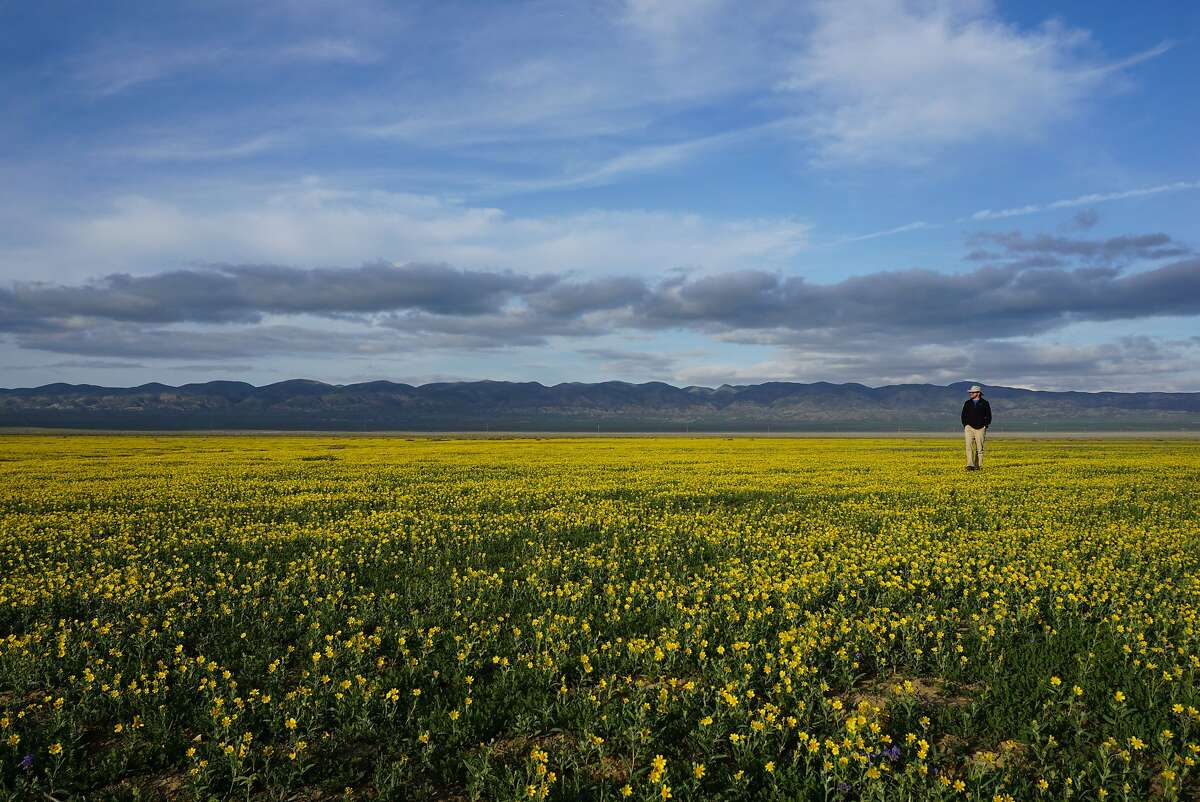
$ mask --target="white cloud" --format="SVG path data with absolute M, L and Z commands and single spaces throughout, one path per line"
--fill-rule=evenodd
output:
M 793 360 L 776 358 L 749 362 L 744 361 L 719 363 L 710 360 L 677 368 L 668 380 L 678 386 L 690 386 L 717 387 L 723 384 L 755 384 L 771 381 L 807 381 L 798 377 L 803 373 Z
M 717 16 L 717 12 L 731 5 L 725 0 L 626 0 L 620 19 L 638 34 L 653 44 L 667 58 L 676 57 L 683 50 L 692 45 L 697 34 L 709 32 Z
M 1035 30 L 1021 30 L 1000 20 L 990 2 L 957 0 L 824 0 L 815 7 L 816 28 L 781 87 L 815 106 L 805 114 L 807 131 L 816 145 L 818 160 L 828 163 L 921 163 L 943 148 L 986 138 L 1027 140 L 1044 132 L 1049 126 L 1076 113 L 1087 98 L 1101 88 L 1113 71 L 1137 63 L 1138 57 L 1114 65 L 1099 64 L 1088 58 L 1089 35 L 1051 20 Z M 1164 51 L 1161 47 L 1140 56 L 1147 58 Z
M 674 267 L 715 270 L 781 265 L 807 246 L 809 226 L 794 219 L 774 218 L 717 219 L 686 213 L 631 210 L 598 210 L 551 216 L 517 216 L 492 207 L 457 204 L 438 197 L 377 191 L 345 190 L 313 178 L 268 189 L 221 187 L 210 197 L 169 198 L 134 195 L 116 197 L 92 214 L 47 224 L 37 242 L 0 249 L 0 265 L 11 265 L 9 279 L 30 279 L 28 264 L 37 264 L 43 278 L 68 282 L 107 272 L 147 273 L 194 263 L 270 263 L 306 266 L 353 266 L 373 260 L 449 263 L 456 267 L 584 274 L 655 274 Z
M 1200 340 L 1128 336 L 1096 343 L 1084 344 L 1029 339 L 993 340 L 966 347 L 931 344 L 884 349 L 856 347 L 782 348 L 772 357 L 752 362 L 696 363 L 677 368 L 672 376 L 675 383 L 715 386 L 721 383 L 746 384 L 768 381 L 798 381 L 862 382 L 872 386 L 912 383 L 946 384 L 967 379 L 981 379 L 989 384 L 1058 391 L 1126 391 L 1194 392 L 1200 384 L 1200 372 L 1196 368 L 1200 354 Z

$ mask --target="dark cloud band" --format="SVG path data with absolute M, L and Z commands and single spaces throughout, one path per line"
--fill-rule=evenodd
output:
M 1193 256 L 1135 272 L 1125 270 L 1127 261 L 1164 260 L 1190 252 L 1160 234 L 1095 241 L 1005 234 L 985 238 L 1011 258 L 956 274 L 914 269 L 857 276 L 832 284 L 812 284 L 803 278 L 753 269 L 692 277 L 672 272 L 655 282 L 628 276 L 585 280 L 502 271 L 468 271 L 437 264 L 371 264 L 349 269 L 224 265 L 144 276 L 112 275 L 78 287 L 31 282 L 0 288 L 0 330 L 14 334 L 22 347 L 94 356 L 177 356 L 195 358 L 242 353 L 311 353 L 387 347 L 398 338 L 420 338 L 421 347 L 485 348 L 540 345 L 549 337 L 586 337 L 622 330 L 691 329 L 743 341 L 822 344 L 884 337 L 901 342 L 954 342 L 1034 335 L 1077 322 L 1200 314 L 1200 258 Z M 370 336 L 339 333 L 300 335 L 304 328 L 264 321 L 267 315 L 358 319 Z M 205 324 L 188 332 L 179 324 Z M 1057 265 L 1061 259 L 1075 260 L 1075 266 Z
M 43 321 L 81 316 L 118 321 L 150 323 L 193 322 L 219 323 L 259 321 L 264 313 L 338 315 L 410 309 L 445 315 L 476 315 L 493 310 L 513 296 L 537 292 L 557 282 L 552 276 L 527 276 L 506 272 L 467 271 L 436 264 L 395 265 L 376 263 L 348 269 L 308 269 L 254 265 L 221 265 L 203 269 L 172 271 L 146 276 L 110 275 L 86 285 L 70 287 L 40 283 L 22 283 L 0 290 L 0 325 L 9 330 L 37 326 Z

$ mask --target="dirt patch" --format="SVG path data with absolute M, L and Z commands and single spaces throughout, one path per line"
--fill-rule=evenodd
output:
M 606 754 L 601 756 L 599 762 L 591 762 L 584 766 L 583 770 L 593 782 L 603 782 L 624 783 L 628 781 L 631 775 L 629 762 L 616 756 Z
M 53 692 L 36 689 L 19 694 L 15 691 L 8 691 L 0 692 L 0 707 L 10 708 L 14 711 L 27 708 L 44 701 L 46 695 L 54 696 Z
M 978 750 L 968 755 L 964 764 L 968 770 L 989 771 L 1000 770 L 1017 766 L 1026 762 L 1030 749 L 1028 745 L 1012 740 L 1006 740 L 992 748 Z
M 1029 745 L 1011 739 L 995 744 L 983 745 L 978 741 L 948 733 L 939 737 L 934 746 L 935 751 L 938 755 L 939 770 L 944 771 L 946 778 L 964 778 L 996 772 L 1006 772 L 1028 766 L 1031 749 Z
M 579 741 L 565 732 L 533 736 L 519 735 L 495 739 L 483 747 L 493 757 L 505 762 L 514 762 L 526 759 L 534 748 L 544 751 L 556 762 L 572 762 L 594 782 L 610 781 L 625 783 L 631 776 L 630 761 L 618 755 L 606 754 L 584 758 Z
M 940 752 L 946 754 L 964 754 L 969 751 L 970 743 L 967 739 L 957 735 L 948 733 L 941 736 L 935 743 L 935 748 Z
M 550 734 L 530 736 L 524 735 L 517 735 L 498 738 L 484 745 L 491 755 L 503 760 L 508 760 L 527 757 L 532 749 L 538 748 L 552 755 L 578 751 L 573 740 L 566 733 L 552 733 Z
M 190 799 L 186 774 L 182 771 L 168 771 L 158 774 L 127 777 L 103 789 L 103 795 L 116 797 L 127 796 L 132 793 L 154 800 L 167 800 Z
M 854 708 L 858 708 L 863 702 L 886 713 L 890 706 L 911 699 L 930 706 L 963 707 L 971 704 L 984 688 L 983 684 L 963 685 L 954 684 L 937 677 L 895 675 L 888 678 L 877 678 L 866 681 L 845 694 L 844 701 Z

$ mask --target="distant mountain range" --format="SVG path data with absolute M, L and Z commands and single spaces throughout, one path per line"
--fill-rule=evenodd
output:
M 0 389 L 0 426 L 152 430 L 263 429 L 275 430 L 550 431 L 714 431 L 955 430 L 970 381 L 943 386 L 916 384 L 873 388 L 858 384 L 772 382 L 754 385 L 681 388 L 658 382 L 638 384 L 619 382 L 557 384 L 487 381 L 410 385 L 381 381 L 335 386 L 311 380 L 291 380 L 259 387 L 243 382 L 217 381 L 173 387 L 156 382 L 126 389 L 57 383 L 36 388 Z M 1156 430 L 1200 429 L 1200 393 L 1046 392 L 987 385 L 985 395 L 993 405 L 995 431 Z

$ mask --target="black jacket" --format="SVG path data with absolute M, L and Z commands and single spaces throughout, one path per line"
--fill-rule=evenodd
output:
M 981 398 L 977 404 L 969 399 L 965 402 L 961 415 L 962 425 L 980 429 L 989 426 L 992 420 L 990 406 L 987 400 Z

